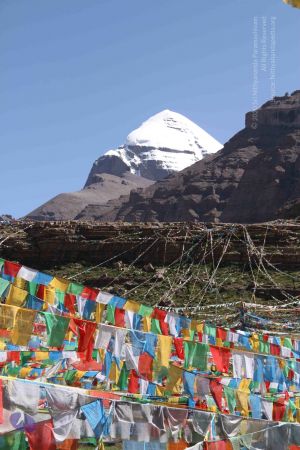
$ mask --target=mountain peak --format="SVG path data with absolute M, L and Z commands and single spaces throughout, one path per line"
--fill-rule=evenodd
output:
M 95 162 L 87 180 L 86 185 L 87 186 L 95 182 L 95 176 L 110 169 L 109 173 L 120 175 L 126 170 L 132 173 L 154 181 L 160 180 L 172 173 L 182 170 L 200 160 L 208 154 L 214 153 L 222 148 L 222 145 L 205 131 L 189 119 L 182 115 L 169 109 L 165 109 L 155 114 L 142 123 L 138 128 L 129 133 L 124 144 L 115 149 L 109 150 Z M 124 163 L 120 172 L 120 162 Z
M 182 152 L 191 152 L 195 153 L 195 161 L 200 159 L 208 153 L 213 153 L 221 149 L 222 145 L 201 128 L 189 119 L 179 113 L 166 109 L 149 118 L 127 136 L 126 143 L 128 147 L 145 146 L 150 148 L 163 149 L 170 149 Z M 180 170 L 184 168 L 181 163 L 180 167 L 173 170 Z

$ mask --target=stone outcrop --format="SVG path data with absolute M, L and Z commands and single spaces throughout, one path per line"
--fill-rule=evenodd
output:
M 183 252 L 189 252 L 189 259 L 195 263 L 202 261 L 208 262 L 217 261 L 222 254 L 222 264 L 236 264 L 245 265 L 249 264 L 249 258 L 255 260 L 260 253 L 254 250 L 263 248 L 264 257 L 277 267 L 300 267 L 300 222 L 280 222 L 244 226 L 235 224 L 175 223 L 164 224 L 148 223 L 93 223 L 71 221 L 73 222 L 16 222 L 9 225 L 0 224 L 0 257 L 18 261 L 29 266 L 41 269 L 47 269 L 72 263 L 84 262 L 88 265 L 100 264 L 111 265 L 119 261 L 142 266 L 149 264 L 160 266 L 168 265 L 181 259 Z M 211 243 L 213 250 L 207 251 Z

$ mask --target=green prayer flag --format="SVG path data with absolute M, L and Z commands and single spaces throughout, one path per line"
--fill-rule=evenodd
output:
M 229 386 L 224 386 L 224 392 L 228 407 L 229 410 L 231 414 L 234 414 L 236 405 L 236 399 L 234 390 L 228 387 Z
M 24 352 L 20 352 L 21 359 L 21 363 L 23 367 L 24 366 L 28 360 L 32 357 L 33 353 L 29 351 L 22 351 Z
M 153 307 L 148 306 L 141 304 L 141 305 L 139 309 L 138 314 L 144 317 L 146 316 L 150 316 L 151 315 L 153 311 Z
M 270 344 L 267 342 L 263 341 L 259 341 L 259 352 L 264 353 L 265 353 L 269 354 L 270 352 Z
M 67 289 L 67 293 L 70 293 L 76 295 L 80 295 L 82 292 L 84 288 L 84 286 L 80 284 L 71 282 L 68 287 Z
M 212 325 L 206 324 L 205 323 L 204 330 L 204 334 L 206 334 L 215 338 L 216 338 L 216 327 Z
M 207 355 L 209 347 L 207 344 L 188 341 L 184 341 L 184 351 L 185 357 L 184 364 L 184 368 L 188 369 L 191 366 L 198 369 L 203 371 L 207 370 Z
M 159 320 L 155 319 L 152 319 L 151 322 L 151 332 L 157 334 L 162 334 L 161 328 L 160 325 Z
M 66 383 L 71 385 L 72 384 L 74 379 L 77 372 L 77 370 L 73 369 L 75 370 L 69 370 L 64 374 L 64 378 L 66 382 Z
M 8 365 L 6 369 L 7 369 L 7 375 L 15 377 L 17 377 L 21 368 L 22 367 L 18 366 L 15 367 L 10 364 L 11 365 Z
M 22 430 L 23 431 L 18 431 L 12 432 L 5 434 L 0 437 L 0 450 L 8 449 L 13 450 L 25 450 L 28 448 L 26 440 L 24 431 Z
M 120 390 L 125 391 L 126 391 L 128 387 L 128 383 L 129 371 L 126 367 L 126 365 L 124 362 L 120 373 L 119 379 L 117 384 Z
M 3 280 L 5 279 L 0 278 L 0 295 L 2 295 L 5 291 L 9 285 L 10 284 L 8 280 Z
M 107 306 L 106 315 L 106 321 L 113 325 L 115 324 L 115 305 L 108 304 Z
M 284 339 L 283 346 L 292 350 L 293 348 L 292 342 L 291 338 L 287 337 L 284 337 Z
M 50 313 L 45 312 L 44 315 L 46 323 L 48 338 L 47 344 L 52 347 L 58 347 L 62 346 L 65 335 L 68 328 L 70 319 L 62 316 L 56 316 Z
M 5 260 L 1 258 L 0 259 L 0 270 L 1 270 L 4 264 Z
M 28 292 L 30 295 L 34 295 L 35 297 L 37 290 L 38 284 L 32 281 L 29 281 L 28 284 Z

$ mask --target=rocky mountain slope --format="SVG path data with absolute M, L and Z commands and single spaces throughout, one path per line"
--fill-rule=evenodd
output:
M 99 215 L 99 211 L 106 212 L 106 204 L 109 200 L 118 198 L 122 195 L 126 195 L 133 190 L 146 187 L 157 181 L 198 161 L 208 154 L 217 152 L 223 146 L 197 125 L 182 115 L 168 110 L 165 110 L 153 116 L 128 135 L 125 144 L 114 150 L 110 150 L 94 162 L 83 189 L 77 192 L 60 194 L 39 207 L 26 216 L 34 220 L 66 220 L 84 218 L 92 218 L 95 210 Z
M 128 171 L 126 171 L 119 175 L 120 176 L 107 173 L 98 174 L 95 182 L 90 184 L 83 189 L 77 192 L 59 194 L 27 215 L 28 219 L 45 221 L 50 220 L 70 220 L 75 218 L 83 212 L 87 206 L 97 205 L 98 210 L 110 200 L 114 198 L 118 198 L 122 195 L 129 194 L 131 190 L 146 187 L 152 184 L 153 182 L 144 178 L 133 174 Z
M 134 192 L 125 200 L 111 202 L 109 211 L 93 211 L 93 218 L 97 220 L 154 221 L 182 221 L 230 222 L 251 223 L 272 220 L 279 217 L 293 217 L 296 211 L 299 211 L 300 183 L 300 89 L 289 96 L 277 97 L 263 105 L 259 110 L 246 114 L 246 123 L 245 128 L 232 137 L 217 154 L 211 155 L 178 173 L 160 181 L 140 192 Z

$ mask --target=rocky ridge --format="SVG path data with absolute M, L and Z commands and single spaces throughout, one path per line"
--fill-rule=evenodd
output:
M 232 137 L 217 154 L 211 155 L 178 173 L 156 183 L 140 192 L 132 192 L 127 198 L 112 202 L 105 212 L 93 210 L 93 220 L 156 221 L 181 221 L 229 222 L 250 223 L 261 222 L 283 217 L 296 217 L 292 214 L 299 210 L 300 182 L 300 91 L 296 91 L 289 96 L 277 97 L 272 101 L 265 104 L 257 111 L 246 114 L 245 128 Z

